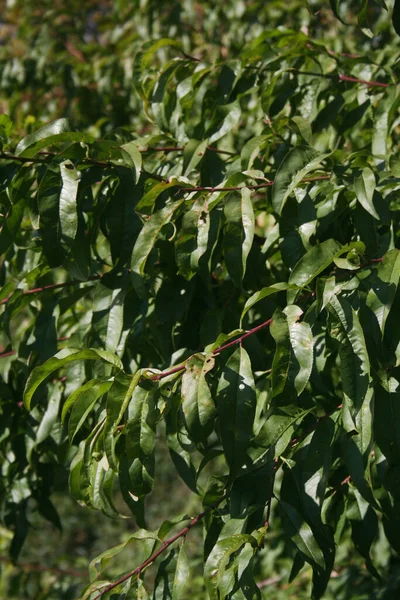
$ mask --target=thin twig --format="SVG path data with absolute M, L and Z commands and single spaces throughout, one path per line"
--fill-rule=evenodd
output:
M 98 600 L 105 594 L 135 575 L 140 576 L 141 572 L 149 566 L 176 541 L 181 538 L 184 538 L 191 529 L 208 514 L 217 508 L 226 496 L 220 498 L 204 511 L 195 517 L 182 529 L 176 534 L 163 542 L 160 548 L 156 551 L 146 560 L 140 565 L 102 590 L 93 600 Z
M 102 276 L 100 273 L 99 275 L 95 275 L 88 277 L 85 281 L 79 280 L 72 280 L 60 283 L 52 284 L 47 285 L 26 290 L 23 293 L 23 295 L 28 295 L 42 292 L 48 290 L 55 289 L 88 282 L 100 279 Z M 6 304 L 12 296 L 8 296 L 0 301 L 0 305 Z
M 264 183 L 251 185 L 246 185 L 227 187 L 223 187 L 197 186 L 189 188 L 179 188 L 177 192 L 184 192 L 188 193 L 200 191 L 207 191 L 212 193 L 216 192 L 231 191 L 239 191 L 244 188 L 255 190 L 274 186 L 275 180 L 271 180 Z M 309 182 L 323 180 L 329 180 L 332 174 L 323 175 L 310 177 L 302 179 L 301 182 Z
M 270 325 L 273 319 L 268 319 L 268 320 L 246 332 L 234 340 L 226 344 L 219 347 L 211 352 L 211 354 L 216 355 L 221 352 L 235 345 L 240 344 L 243 340 L 252 335 L 258 331 Z M 159 380 L 173 374 L 181 371 L 185 369 L 187 362 L 191 359 L 192 355 L 185 360 L 184 364 L 174 367 L 166 371 L 150 376 L 149 379 L 154 380 Z
M 183 146 L 162 146 L 158 147 L 152 146 L 147 146 L 139 149 L 140 152 L 145 153 L 152 151 L 153 152 L 163 152 L 167 153 L 172 152 L 180 152 L 184 151 L 185 147 Z M 207 149 L 215 153 L 224 154 L 236 157 L 237 153 L 229 151 L 216 148 L 211 146 L 207 146 Z

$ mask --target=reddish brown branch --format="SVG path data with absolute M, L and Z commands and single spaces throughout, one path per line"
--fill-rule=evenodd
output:
M 257 326 L 246 332 L 239 337 L 233 340 L 226 344 L 219 347 L 211 352 L 211 354 L 215 355 L 235 345 L 240 344 L 243 340 L 271 324 L 272 320 L 271 318 L 263 323 Z M 188 357 L 183 365 L 179 365 L 161 373 L 155 374 L 150 377 L 151 380 L 159 380 L 164 378 L 168 376 L 181 371 L 185 369 L 186 363 L 190 360 L 191 356 Z
M 380 87 L 387 88 L 391 84 L 375 81 L 370 81 L 356 78 L 340 74 L 339 76 L 339 80 L 353 83 L 357 83 L 364 84 L 370 87 Z
M 274 180 L 271 180 L 264 183 L 251 185 L 246 185 L 227 187 L 223 187 L 197 186 L 189 188 L 179 188 L 178 192 L 186 192 L 188 193 L 200 191 L 207 191 L 212 193 L 216 192 L 231 191 L 239 191 L 244 188 L 255 190 L 274 186 Z M 302 179 L 302 182 L 309 182 L 321 180 L 329 180 L 331 176 L 330 174 L 326 175 L 322 175 L 310 177 Z
M 184 538 L 190 530 L 208 514 L 217 508 L 226 496 L 222 496 L 207 509 L 195 517 L 182 529 L 176 534 L 163 542 L 160 548 L 156 551 L 146 560 L 140 565 L 102 590 L 93 600 L 97 600 L 103 596 L 103 595 L 129 579 L 135 575 L 140 576 L 141 572 L 149 566 L 176 541 L 181 538 Z
M 100 279 L 103 275 L 95 275 L 88 277 L 86 281 L 78 280 L 72 280 L 60 283 L 54 284 L 50 284 L 45 286 L 29 289 L 24 291 L 22 295 L 28 295 L 42 292 L 48 290 L 55 289 L 88 282 Z M 12 296 L 9 296 L 0 301 L 0 305 L 6 304 Z
M 167 153 L 172 152 L 181 152 L 185 150 L 184 146 L 164 146 L 156 147 L 152 146 L 148 146 L 143 148 L 139 148 L 140 152 L 145 153 L 150 151 L 155 152 L 163 152 Z M 232 156 L 236 156 L 237 153 L 216 148 L 211 146 L 207 146 L 207 149 L 215 153 L 224 154 Z

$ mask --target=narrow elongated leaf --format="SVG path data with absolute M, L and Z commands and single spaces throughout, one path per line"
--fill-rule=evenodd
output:
M 217 123 L 212 125 L 211 128 L 206 132 L 209 137 L 209 143 L 212 144 L 224 136 L 236 126 L 239 121 L 241 114 L 241 108 L 239 102 L 236 101 L 232 103 L 218 106 L 219 112 L 216 119 Z
M 159 418 L 159 412 L 157 408 L 157 385 L 150 381 L 143 381 L 135 386 L 132 394 L 126 394 L 125 398 L 129 401 L 127 421 L 124 430 L 126 458 L 129 463 L 128 467 L 131 485 L 128 491 L 134 501 L 152 491 L 154 479 L 155 458 L 154 453 L 156 434 L 156 429 Z M 134 385 L 131 381 L 130 388 Z
M 135 171 L 135 182 L 138 183 L 140 177 L 142 166 L 142 156 L 134 140 L 121 146 L 121 150 L 123 151 L 123 155 L 126 155 L 126 159 L 128 163 L 132 164 Z
M 218 590 L 225 574 L 225 570 L 232 555 L 248 543 L 254 547 L 258 544 L 253 536 L 244 534 L 236 534 L 229 537 L 219 540 L 216 544 L 208 557 L 204 570 L 204 576 L 206 585 L 210 600 L 219 600 L 225 598 L 225 594 L 221 596 Z
M 78 432 L 86 420 L 89 414 L 94 407 L 98 399 L 107 393 L 112 384 L 110 381 L 97 381 L 89 387 L 84 386 L 71 395 L 69 399 L 70 401 L 68 408 L 72 406 L 72 409 L 68 425 L 68 431 L 69 439 L 71 443 Z
M 366 302 L 368 307 L 373 311 L 377 319 L 382 335 L 384 334 L 386 321 L 394 300 L 400 278 L 400 250 L 394 249 L 384 255 L 382 261 L 379 265 L 377 271 L 377 278 L 373 280 L 371 289 L 369 290 Z
M 256 395 L 250 360 L 244 348 L 239 347 L 232 355 L 227 362 L 218 385 L 217 396 L 217 405 L 222 442 L 226 458 L 232 472 L 234 473 L 246 462 L 246 452 L 249 446 L 252 434 L 256 408 Z
M 117 469 L 117 465 L 118 461 L 115 455 L 115 445 L 119 436 L 118 427 L 133 397 L 134 391 L 142 375 L 142 370 L 139 370 L 135 375 L 131 376 L 123 374 L 118 374 L 112 383 L 107 395 L 107 401 L 106 408 L 107 416 L 104 434 L 105 439 L 104 444 L 107 458 L 112 468 Z
M 143 276 L 147 260 L 148 257 L 156 241 L 163 226 L 170 221 L 176 211 L 181 205 L 184 200 L 183 198 L 174 202 L 170 203 L 162 209 L 152 215 L 143 227 L 137 239 L 133 250 L 131 262 L 131 270 L 141 276 Z
M 62 393 L 62 388 L 61 384 L 57 382 L 52 389 L 51 392 L 46 410 L 42 418 L 36 434 L 36 444 L 43 442 L 50 434 L 57 420 Z
M 39 137 L 36 137 L 42 130 L 39 130 L 25 137 L 17 147 L 18 153 L 22 158 L 28 158 L 35 157 L 42 149 L 54 146 L 58 146 L 62 148 L 71 144 L 75 143 L 90 144 L 94 142 L 94 138 L 90 134 L 78 132 L 65 131 L 51 134 L 50 130 L 44 131 L 48 126 L 51 129 L 53 125 L 59 123 L 57 121 L 42 128 L 44 134 Z M 24 144 L 26 140 L 27 143 L 22 151 L 19 148 L 20 144 Z M 64 119 L 60 119 L 59 121 L 67 121 Z M 62 131 L 62 124 L 59 130 Z M 56 132 L 59 127 L 55 127 Z
M 400 36 L 400 2 L 399 0 L 395 0 L 392 16 L 392 20 L 393 26 L 397 34 Z
M 355 179 L 354 184 L 355 193 L 358 200 L 364 209 L 376 219 L 379 220 L 380 218 L 373 204 L 373 197 L 376 184 L 375 176 L 373 172 L 369 167 L 365 167 L 360 175 Z
M 342 422 L 346 431 L 355 434 L 343 439 L 343 448 L 350 473 L 359 490 L 369 502 L 374 503 L 370 488 L 368 461 L 373 441 L 372 427 L 374 404 L 374 394 L 370 379 L 370 364 L 363 331 L 356 313 L 346 300 L 336 297 L 331 298 L 328 308 L 333 324 L 331 328 L 331 336 L 338 342 L 341 365 L 341 379 L 343 394 Z
M 112 384 L 112 380 L 103 381 L 99 379 L 92 379 L 82 386 L 76 389 L 67 399 L 64 404 L 62 409 L 61 418 L 63 423 L 67 414 L 71 409 L 76 401 L 79 399 L 82 394 L 86 394 L 90 390 L 94 388 L 98 389 L 100 387 L 104 384 L 107 384 L 104 391 L 107 391 Z
M 210 241 L 210 237 L 211 220 L 207 202 L 205 198 L 199 198 L 194 203 L 191 209 L 184 214 L 182 222 L 182 228 L 180 233 L 177 237 L 175 245 L 176 260 L 179 267 L 179 271 L 187 280 L 191 279 L 198 270 L 200 261 L 207 251 Z
M 188 587 L 190 582 L 190 570 L 191 572 L 189 561 L 185 549 L 184 543 L 182 543 L 180 547 L 179 552 L 177 559 L 176 568 L 174 577 L 173 588 L 172 600 L 181 600 L 185 591 Z
M 280 507 L 282 508 L 284 517 L 283 521 L 286 532 L 292 538 L 298 549 L 303 555 L 307 562 L 324 570 L 326 566 L 324 556 L 316 540 L 310 527 L 294 507 L 286 501 L 280 500 Z
M 61 186 L 60 176 L 48 168 L 40 183 L 37 194 L 37 200 L 39 212 L 39 230 L 43 246 L 43 250 L 48 262 L 51 267 L 55 267 L 60 265 L 64 256 L 60 243 L 61 239 L 60 231 L 59 208 L 59 198 Z
M 44 126 L 33 133 L 28 135 L 22 139 L 19 143 L 16 148 L 16 154 L 21 154 L 24 150 L 37 141 L 50 136 L 54 135 L 58 135 L 67 132 L 70 128 L 68 120 L 64 118 L 55 121 Z
M 313 338 L 311 328 L 307 322 L 297 322 L 302 312 L 296 305 L 290 305 L 283 312 L 278 310 L 274 313 L 270 329 L 276 343 L 276 350 L 272 367 L 272 385 L 273 397 L 284 392 L 291 394 L 294 390 L 298 396 L 302 393 L 310 377 L 313 363 Z
M 241 323 L 244 316 L 254 305 L 270 295 L 273 295 L 281 291 L 285 291 L 289 289 L 295 290 L 297 286 L 290 286 L 290 284 L 283 282 L 279 282 L 273 285 L 263 288 L 259 291 L 255 293 L 247 300 L 242 312 L 241 319 Z
M 201 141 L 196 140 L 192 138 L 185 147 L 184 151 L 183 162 L 183 176 L 189 176 L 190 174 L 197 166 L 202 159 L 206 151 L 209 142 L 208 139 Z
M 140 47 L 135 56 L 133 77 L 133 81 L 137 91 L 145 99 L 145 93 L 142 83 L 143 73 L 151 66 L 155 54 L 158 50 L 169 46 L 179 48 L 181 47 L 180 41 L 169 38 L 163 38 L 155 41 L 151 40 L 145 43 Z
M 39 386 L 51 373 L 64 366 L 74 361 L 82 360 L 101 360 L 117 368 L 122 370 L 123 366 L 119 358 L 110 352 L 96 349 L 78 350 L 79 349 L 68 348 L 60 351 L 53 357 L 48 360 L 42 365 L 33 369 L 27 381 L 24 392 L 24 403 L 27 409 L 30 409 L 31 400 L 34 393 Z
M 123 329 L 124 311 L 124 302 L 126 293 L 125 286 L 125 282 L 121 282 L 122 288 L 111 289 L 102 282 L 99 282 L 96 286 L 93 303 L 92 327 L 91 332 L 94 338 L 92 344 L 95 345 L 99 344 L 111 352 L 116 352 L 120 341 Z
M 280 215 L 287 199 L 305 176 L 309 172 L 318 166 L 326 156 L 307 146 L 295 146 L 284 158 L 277 171 L 272 189 L 272 204 L 275 212 Z
M 333 239 L 329 239 L 311 248 L 300 260 L 295 266 L 290 276 L 289 281 L 290 284 L 294 284 L 300 287 L 306 287 L 314 278 L 331 264 L 335 258 L 345 251 L 341 245 Z
M 69 241 L 75 239 L 78 228 L 77 202 L 78 188 L 80 176 L 72 162 L 68 160 L 60 164 L 60 171 L 62 182 L 62 186 L 59 201 L 60 227 L 62 237 Z
M 301 422 L 303 418 L 311 412 L 314 408 L 302 408 L 291 404 L 291 405 L 279 407 L 274 407 L 267 416 L 266 420 L 256 437 L 252 440 L 251 447 L 249 452 L 254 460 L 261 458 L 272 448 L 274 449 L 274 459 L 283 453 L 291 442 L 294 430 Z
M 201 442 L 205 441 L 212 430 L 215 413 L 215 404 L 205 377 L 208 372 L 214 367 L 215 359 L 210 355 L 206 356 L 195 353 L 186 364 L 182 380 L 182 406 L 186 423 L 189 433 L 195 442 Z
M 237 286 L 241 287 L 243 278 L 246 271 L 247 258 L 253 242 L 254 234 L 254 213 L 251 200 L 250 190 L 244 187 L 241 192 L 241 201 L 234 195 L 230 196 L 227 201 L 224 208 L 225 220 L 224 236 L 223 240 L 225 260 L 230 275 Z

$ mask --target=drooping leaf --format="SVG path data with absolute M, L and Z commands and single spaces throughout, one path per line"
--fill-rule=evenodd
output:
M 198 354 L 192 356 L 185 366 L 185 371 L 182 378 L 182 407 L 186 423 L 189 433 L 195 442 L 204 442 L 213 429 L 213 422 L 215 414 L 215 405 L 212 397 L 211 392 L 206 380 L 206 374 L 214 367 L 215 359 L 210 355 L 206 356 Z
M 159 211 L 153 214 L 143 227 L 137 239 L 132 253 L 131 266 L 132 272 L 137 274 L 143 276 L 147 260 L 148 257 L 152 249 L 163 226 L 171 220 L 176 210 L 180 207 L 184 200 L 183 198 L 169 204 Z
M 246 462 L 246 452 L 249 446 L 252 433 L 256 407 L 256 394 L 249 356 L 243 347 L 239 347 L 232 355 L 227 362 L 222 373 L 218 386 L 216 401 L 222 442 L 227 461 L 233 474 Z
M 376 184 L 374 172 L 369 167 L 365 167 L 359 176 L 355 178 L 354 185 L 355 192 L 358 200 L 364 209 L 376 219 L 379 220 L 380 218 L 373 204 L 373 197 Z
M 313 362 L 313 338 L 311 328 L 308 323 L 297 321 L 302 313 L 301 309 L 294 305 L 289 305 L 284 311 L 276 310 L 273 316 L 270 331 L 276 343 L 276 349 L 272 369 L 272 392 L 274 396 L 285 392 L 289 394 L 294 391 L 297 395 L 301 394 L 310 378 Z
M 383 336 L 385 329 L 386 321 L 394 300 L 398 286 L 400 277 L 400 252 L 396 248 L 388 252 L 383 256 L 382 261 L 379 265 L 377 271 L 377 277 L 372 283 L 371 289 L 369 290 L 366 302 L 376 317 Z
M 224 595 L 220 596 L 219 589 L 222 581 L 229 561 L 232 555 L 246 544 L 256 545 L 256 539 L 250 535 L 242 534 L 236 534 L 229 537 L 225 537 L 217 542 L 207 559 L 204 570 L 204 576 L 206 585 L 210 600 L 218 600 L 227 597 Z
M 332 238 L 321 243 L 310 248 L 310 249 L 300 260 L 295 266 L 290 276 L 289 281 L 290 284 L 294 284 L 300 287 L 305 287 L 319 274 L 329 266 L 337 256 L 344 252 L 343 247 Z
M 42 382 L 53 372 L 74 361 L 93 360 L 101 360 L 117 368 L 122 370 L 123 366 L 119 358 L 107 351 L 94 349 L 79 350 L 77 349 L 69 348 L 60 351 L 53 357 L 48 360 L 42 365 L 35 368 L 31 373 L 26 383 L 24 394 L 24 404 L 29 410 L 33 394 Z
M 241 192 L 241 197 L 240 201 L 235 195 L 230 196 L 225 204 L 224 211 L 226 221 L 223 240 L 225 260 L 230 275 L 237 286 L 241 287 L 243 278 L 245 274 L 248 255 L 252 246 L 254 234 L 254 214 L 251 199 L 250 189 L 243 188 Z
M 75 239 L 78 227 L 77 204 L 78 187 L 80 178 L 79 174 L 76 170 L 72 162 L 68 160 L 60 164 L 60 171 L 62 182 L 62 186 L 59 201 L 60 224 L 61 236 L 66 238 L 69 241 Z
M 325 155 L 321 156 L 319 152 L 307 146 L 295 146 L 286 156 L 278 168 L 272 190 L 272 204 L 276 213 L 280 215 L 285 204 L 288 198 L 306 175 L 309 172 L 318 166 L 325 157 Z

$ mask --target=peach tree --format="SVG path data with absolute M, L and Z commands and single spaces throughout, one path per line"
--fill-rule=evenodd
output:
M 312 570 L 311 596 L 321 598 L 330 580 L 341 540 L 348 539 L 374 578 L 384 566 L 374 550 L 378 540 L 388 557 L 400 552 L 400 290 L 400 194 L 398 59 L 399 46 L 383 2 L 290 3 L 287 11 L 279 2 L 174 2 L 168 10 L 155 3 L 115 3 L 117 24 L 100 33 L 100 49 L 67 30 L 52 39 L 38 22 L 35 43 L 26 57 L 1 55 L 7 112 L 0 115 L 1 301 L 1 521 L 13 534 L 9 554 L 16 561 L 27 534 L 31 506 L 58 527 L 61 521 L 51 498 L 57 470 L 68 469 L 70 494 L 80 505 L 115 518 L 132 515 L 138 527 L 119 545 L 106 551 L 90 564 L 89 581 L 80 598 L 150 598 L 183 598 L 190 592 L 191 568 L 202 574 L 202 598 L 261 599 L 274 531 L 283 539 L 283 553 L 290 561 L 289 582 Z M 155 531 L 148 528 L 146 514 L 159 473 L 156 451 L 163 438 L 177 474 L 197 500 L 198 513 L 169 516 Z M 132 570 L 109 577 L 109 567 L 124 549 L 132 549 Z M 193 530 L 202 532 L 199 563 L 193 567 L 186 547 Z M 84 103 L 95 97 L 104 104 L 104 120 Z M 61 76 L 49 67 L 53 56 L 63 67 Z M 399 5 L 395 2 L 392 25 L 399 30 Z M 38 93 L 50 86 L 55 95 L 52 101 Z M 42 113 L 33 118 L 36 100 Z M 61 18 L 55 7 L 48 17 Z M 103 19 L 111 18 L 106 2 Z

